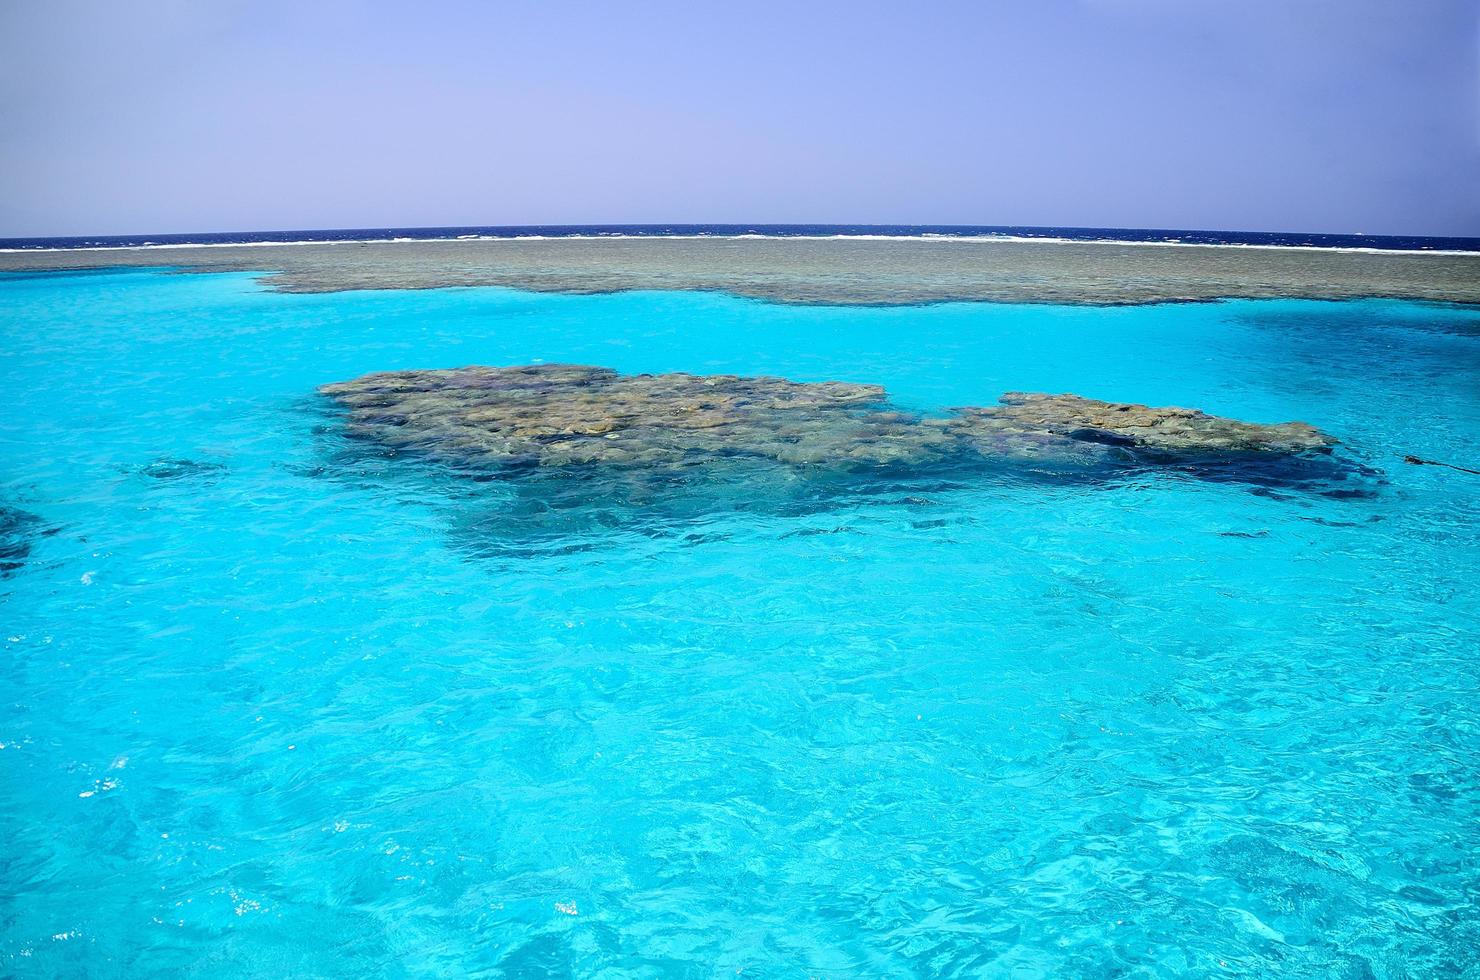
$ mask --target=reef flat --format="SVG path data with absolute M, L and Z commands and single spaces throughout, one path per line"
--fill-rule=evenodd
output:
M 576 364 L 379 372 L 319 389 L 345 411 L 344 434 L 395 454 L 421 454 L 457 468 L 485 474 L 583 470 L 671 485 L 688 475 L 717 477 L 739 464 L 758 462 L 788 470 L 793 478 L 823 477 L 836 482 L 848 474 L 912 476 L 941 471 L 972 472 L 1003 464 L 1038 471 L 1100 475 L 1130 468 L 1171 467 L 1197 476 L 1265 482 L 1273 473 L 1286 482 L 1341 482 L 1349 468 L 1330 457 L 1336 439 L 1303 422 L 1260 424 L 1213 416 L 1196 410 L 1099 401 L 1070 394 L 1008 393 L 994 406 L 960 408 L 935 416 L 900 409 L 879 385 L 683 373 L 622 375 L 610 369 Z
M 1398 298 L 1480 304 L 1480 253 L 1418 253 L 1283 247 L 1257 247 L 983 239 L 922 239 L 639 237 L 463 240 L 31 251 L 0 252 L 0 272 L 167 266 L 185 272 L 247 271 L 264 273 L 268 288 L 288 292 L 488 286 L 583 294 L 630 290 L 709 290 L 786 303 L 893 305 L 976 300 L 1081 304 L 1130 304 L 1234 298 Z

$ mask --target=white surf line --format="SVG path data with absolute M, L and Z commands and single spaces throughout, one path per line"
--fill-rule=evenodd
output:
M 860 241 L 937 243 L 948 244 L 1048 244 L 1078 246 L 1112 246 L 1299 251 L 1406 256 L 1480 256 L 1480 250 L 1444 249 L 1396 249 L 1362 246 L 1287 245 L 1267 243 L 1217 243 L 1104 239 L 1076 239 L 1057 237 L 925 234 L 903 235 L 838 234 L 834 235 L 769 235 L 754 233 L 728 235 L 684 234 L 658 235 L 601 234 L 587 235 L 460 236 L 455 238 L 319 239 L 283 241 L 172 243 L 25 248 L 0 248 L 0 254 L 42 254 L 80 252 L 95 252 L 332 245 L 442 244 L 473 241 L 484 242 L 686 240 L 736 241 L 742 240 L 793 241 Z

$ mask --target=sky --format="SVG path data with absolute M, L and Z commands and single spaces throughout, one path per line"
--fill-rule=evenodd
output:
M 0 237 L 289 229 L 593 223 L 893 223 L 1175 228 L 1480 236 L 1480 0 L 1073 0 L 676 2 L 239 0 L 0 0 Z

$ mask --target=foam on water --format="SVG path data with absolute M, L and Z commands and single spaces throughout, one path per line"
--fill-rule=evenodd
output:
M 1112 308 L 959 304 L 888 309 L 778 306 L 695 292 L 565 296 L 487 289 L 271 294 L 249 276 L 118 272 L 0 277 L 0 451 L 6 573 L 0 580 L 0 810 L 3 973 L 26 975 L 599 975 L 1462 976 L 1480 945 L 1480 772 L 1480 480 L 1399 456 L 1475 465 L 1480 451 L 1480 310 L 1420 303 L 1264 301 Z M 1150 470 L 1103 482 L 923 478 L 875 493 L 792 493 L 771 468 L 643 507 L 610 506 L 606 488 L 555 479 L 540 494 L 405 459 L 345 453 L 338 418 L 314 389 L 371 371 L 540 361 L 885 384 L 896 403 L 923 412 L 990 403 L 1005 390 L 1067 391 L 1267 422 L 1301 419 L 1343 439 L 1343 457 L 1382 474 L 1367 495 L 1340 497 Z
M 1473 254 L 1480 251 L 1480 238 L 1373 235 L 1361 233 L 1319 233 L 968 225 L 710 224 L 617 224 L 338 229 L 259 231 L 0 239 L 0 254 L 22 252 L 104 252 L 145 248 L 192 248 L 210 246 L 336 244 L 366 244 L 382 242 L 416 242 L 631 238 L 714 239 L 760 239 L 995 242 L 1241 246 L 1348 252 Z
M 46 246 L 38 245 L 0 247 L 0 253 L 156 251 L 279 246 L 442 243 L 448 241 L 493 241 L 508 240 L 531 241 L 564 240 L 581 241 L 661 238 L 681 241 L 705 239 L 730 240 L 900 242 L 987 244 L 1112 245 L 1134 247 L 1223 248 L 1391 255 L 1469 256 L 1475 254 L 1474 249 L 1427 246 L 1409 248 L 1386 246 L 1278 243 L 1223 241 L 1146 240 L 1105 237 L 1066 237 L 1049 235 L 975 234 L 873 234 L 865 233 L 776 235 L 759 233 L 723 234 L 719 233 L 642 235 L 611 233 L 547 235 L 536 234 L 361 238 L 319 238 L 248 241 L 223 241 L 143 242 L 128 244 Z

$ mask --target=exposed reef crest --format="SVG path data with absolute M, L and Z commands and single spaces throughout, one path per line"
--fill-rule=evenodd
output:
M 492 286 L 573 294 L 591 294 L 630 290 L 704 290 L 787 303 L 886 306 L 971 300 L 1110 305 L 1231 298 L 1344 298 L 1377 296 L 1480 303 L 1480 253 L 1420 254 L 1309 249 L 996 240 L 763 238 L 573 238 L 306 244 L 262 248 L 247 245 L 0 253 L 0 271 L 169 265 L 180 270 L 267 272 L 266 287 L 287 292 Z

